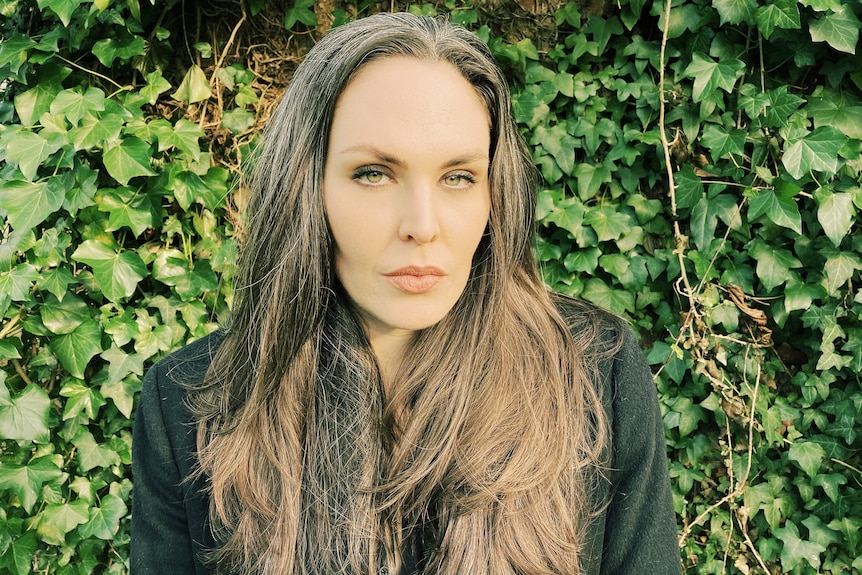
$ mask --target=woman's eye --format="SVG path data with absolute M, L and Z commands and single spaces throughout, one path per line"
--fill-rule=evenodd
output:
M 453 173 L 444 177 L 444 182 L 447 186 L 457 188 L 463 188 L 475 183 L 476 181 L 472 175 L 468 173 Z
M 361 183 L 371 185 L 376 185 L 382 183 L 387 176 L 383 171 L 373 168 L 361 168 L 354 173 L 353 178 Z

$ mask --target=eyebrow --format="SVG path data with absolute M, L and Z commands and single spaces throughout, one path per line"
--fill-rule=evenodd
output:
M 374 146 L 369 144 L 357 144 L 346 148 L 338 152 L 338 155 L 357 152 L 367 153 L 377 158 L 380 162 L 394 165 L 399 167 L 403 167 L 407 164 L 404 160 L 385 152 Z M 442 167 L 447 168 L 459 165 L 468 164 L 480 161 L 490 162 L 489 154 L 484 152 L 469 152 L 461 155 L 456 156 L 445 162 Z

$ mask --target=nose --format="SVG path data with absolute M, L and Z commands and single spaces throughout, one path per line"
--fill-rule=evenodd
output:
M 440 233 L 439 223 L 436 211 L 433 186 L 421 183 L 411 186 L 403 191 L 400 209 L 399 236 L 402 241 L 413 241 L 420 245 L 435 241 Z

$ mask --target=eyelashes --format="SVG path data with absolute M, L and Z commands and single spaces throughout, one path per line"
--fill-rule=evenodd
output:
M 390 179 L 384 168 L 381 166 L 363 166 L 355 170 L 350 179 L 365 185 L 374 186 L 383 184 L 385 179 Z
M 351 174 L 351 179 L 364 186 L 374 187 L 386 184 L 389 181 L 394 179 L 389 171 L 386 167 L 377 165 L 366 165 L 358 168 Z M 465 189 L 477 183 L 476 177 L 469 171 L 458 170 L 445 174 L 440 181 L 447 187 L 453 189 Z

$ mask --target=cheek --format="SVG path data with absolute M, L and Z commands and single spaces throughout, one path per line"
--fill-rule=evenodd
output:
M 468 217 L 465 217 L 461 227 L 463 235 L 463 244 L 472 246 L 475 252 L 488 229 L 490 217 L 490 199 L 487 195 L 482 202 L 481 200 L 467 212 Z

